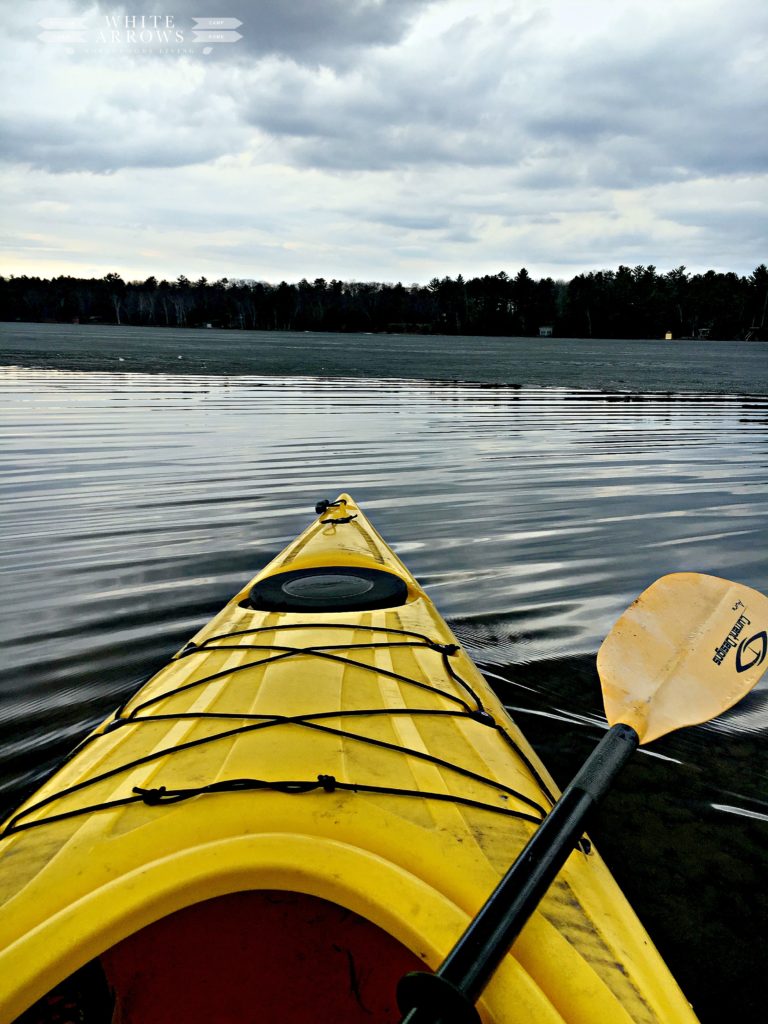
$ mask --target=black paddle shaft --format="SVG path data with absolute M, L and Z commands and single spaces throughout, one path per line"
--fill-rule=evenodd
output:
M 398 1000 L 405 1024 L 469 1024 L 480 1021 L 474 1003 L 583 834 L 587 820 L 639 743 L 637 732 L 627 725 L 618 724 L 610 728 L 549 813 L 435 974 L 413 973 L 402 979 L 398 988 Z

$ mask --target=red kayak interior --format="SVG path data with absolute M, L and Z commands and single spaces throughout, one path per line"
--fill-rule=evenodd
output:
M 255 891 L 230 894 L 185 908 L 144 928 L 104 953 L 97 964 L 90 964 L 87 983 L 92 985 L 97 968 L 106 998 L 93 999 L 93 992 L 79 1000 L 76 987 L 57 989 L 19 1019 L 26 1024 L 43 1024 L 54 1019 L 67 1003 L 80 1002 L 80 1020 L 95 1024 L 245 1024 L 357 1024 L 400 1020 L 395 994 L 398 979 L 410 971 L 425 969 L 422 961 L 393 937 L 369 921 L 331 902 L 302 894 L 278 891 Z

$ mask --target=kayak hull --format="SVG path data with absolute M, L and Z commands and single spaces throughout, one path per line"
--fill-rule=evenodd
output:
M 317 1020 L 314 979 L 290 985 L 294 961 L 281 948 L 273 907 L 290 907 L 298 952 L 300 933 L 326 939 L 327 977 L 337 977 L 334 945 L 347 950 L 345 985 L 331 984 L 338 1019 L 395 1020 L 393 980 L 407 969 L 436 969 L 552 804 L 556 785 L 415 580 L 346 494 L 240 592 L 174 659 L 89 738 L 80 751 L 5 824 L 0 846 L 0 1002 L 9 1021 L 83 965 L 99 960 L 115 998 L 115 1021 L 145 1020 L 131 1012 L 153 989 L 136 983 L 136 964 L 156 962 L 158 947 L 185 933 L 208 936 L 212 960 L 235 966 L 276 954 L 262 972 L 275 993 L 293 987 L 290 1016 L 273 1007 L 266 980 L 252 988 L 254 1020 Z M 585 843 L 574 852 L 478 1003 L 484 1021 L 525 1020 L 545 1024 L 692 1022 L 694 1015 L 598 855 Z M 239 986 L 214 971 L 220 1020 L 239 1020 Z M 345 913 L 363 938 L 357 951 L 332 938 L 331 920 Z M 173 984 L 165 973 L 166 998 L 179 1001 L 192 991 L 190 960 L 178 946 L 184 969 Z M 226 939 L 243 953 L 222 958 L 223 930 L 205 923 L 239 902 Z M 380 573 L 394 578 L 396 597 L 380 598 L 372 583 Z M 252 932 L 237 930 L 250 916 Z

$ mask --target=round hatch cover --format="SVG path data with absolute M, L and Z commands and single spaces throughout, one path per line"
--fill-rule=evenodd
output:
M 248 599 L 253 609 L 269 611 L 358 611 L 394 607 L 406 603 L 407 588 L 404 582 L 393 574 L 376 569 L 341 566 L 326 566 L 318 568 L 295 570 L 272 576 L 255 584 Z

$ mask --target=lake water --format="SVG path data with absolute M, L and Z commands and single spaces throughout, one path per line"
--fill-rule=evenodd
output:
M 348 489 L 419 578 L 562 784 L 600 736 L 602 715 L 593 655 L 617 616 L 655 577 L 682 569 L 708 572 L 768 590 L 768 396 L 755 394 L 633 392 L 375 379 L 79 372 L 0 366 L 2 473 L 3 664 L 0 673 L 0 799 L 10 805 L 91 727 L 105 716 L 313 518 L 314 501 Z M 764 1021 L 763 962 L 768 934 L 765 876 L 768 871 L 768 690 L 764 682 L 741 705 L 715 722 L 667 737 L 636 757 L 607 803 L 593 834 L 606 858 L 705 1023 Z

